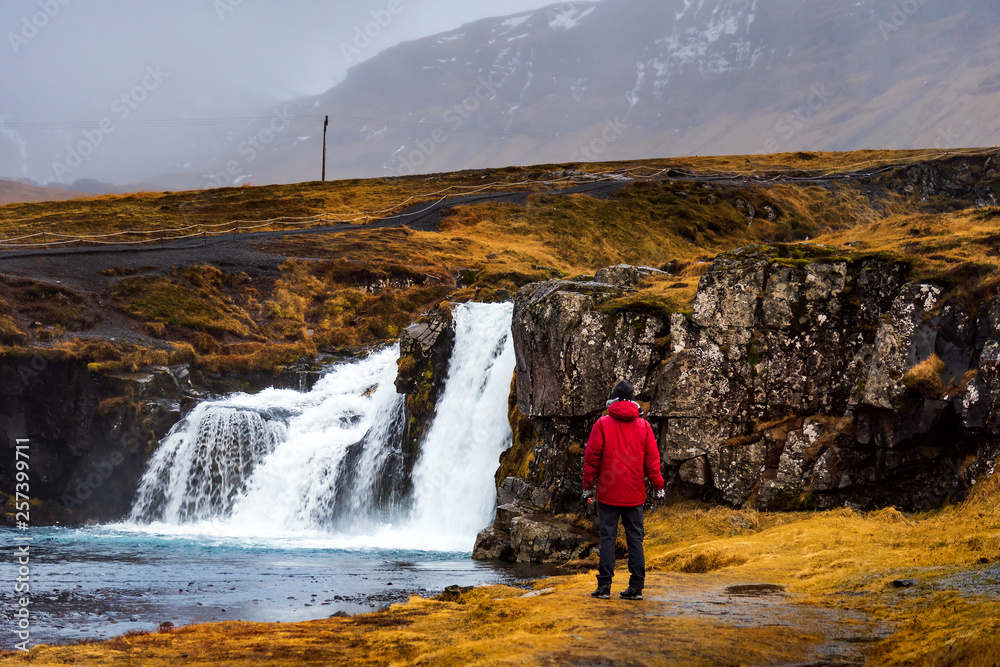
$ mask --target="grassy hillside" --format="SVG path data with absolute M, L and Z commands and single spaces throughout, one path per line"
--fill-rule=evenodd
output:
M 239 219 L 243 227 L 279 228 L 259 221 L 280 217 L 353 220 L 357 231 L 257 238 L 225 237 L 236 253 L 252 252 L 255 261 L 206 260 L 196 251 L 148 261 L 129 250 L 85 255 L 58 279 L 42 262 L 14 266 L 4 258 L 24 248 L 4 247 L 0 259 L 0 342 L 9 348 L 41 345 L 103 363 L 135 367 L 155 349 L 157 356 L 187 355 L 206 368 L 264 368 L 302 356 L 394 339 L 405 326 L 441 299 L 501 299 L 528 282 L 556 277 L 587 276 L 604 266 L 620 263 L 651 265 L 671 272 L 670 279 L 654 281 L 632 301 L 646 301 L 663 311 L 687 311 L 703 268 L 717 253 L 754 243 L 823 243 L 851 252 L 890 252 L 912 262 L 919 277 L 932 277 L 971 290 L 992 291 L 999 261 L 995 208 L 976 207 L 976 193 L 997 185 L 997 157 L 990 152 L 865 151 L 845 154 L 807 153 L 480 170 L 429 176 L 102 197 L 88 200 L 0 206 L 0 229 L 6 237 L 46 232 L 32 243 L 77 238 L 70 246 L 87 245 L 80 237 L 135 232 L 101 239 L 106 242 L 155 238 L 157 230 L 208 228 Z M 512 194 L 506 201 L 476 201 L 445 209 L 434 231 L 368 227 L 367 223 L 410 206 L 477 191 Z M 84 339 L 128 338 L 133 346 L 119 360 L 96 356 Z M 559 189 L 586 179 L 588 174 L 620 179 L 615 189 L 560 195 Z M 109 323 L 129 329 L 122 337 L 107 332 Z

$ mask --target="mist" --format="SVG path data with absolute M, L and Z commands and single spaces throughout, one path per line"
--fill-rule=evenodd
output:
M 482 0 L 365 0 L 349 2 L 306 0 L 280 4 L 261 0 L 108 0 L 92 4 L 79 0 L 8 0 L 0 6 L 0 159 L 0 178 L 27 178 L 39 182 L 71 183 L 80 177 L 126 184 L 189 165 L 189 155 L 224 130 L 240 133 L 243 119 L 270 115 L 275 107 L 296 98 L 323 93 L 343 80 L 349 68 L 396 44 L 454 28 L 479 18 L 545 6 L 546 0 L 511 0 L 502 6 Z
M 607 161 L 690 155 L 836 151 L 876 148 L 952 148 L 995 145 L 1000 137 L 1000 76 L 1000 10 L 994 0 L 918 1 L 854 0 L 820 3 L 795 0 L 517 0 L 499 5 L 478 0 L 367 0 L 353 3 L 304 0 L 287 7 L 258 0 L 202 0 L 84 3 L 80 0 L 15 0 L 0 8 L 0 72 L 0 176 L 103 192 L 101 183 L 80 183 L 80 178 L 120 184 L 123 189 L 184 189 L 306 181 L 322 177 L 323 117 L 330 117 L 326 174 L 330 178 L 392 176 L 513 165 Z

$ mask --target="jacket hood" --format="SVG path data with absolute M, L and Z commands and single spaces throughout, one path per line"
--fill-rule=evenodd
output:
M 630 422 L 636 420 L 640 415 L 640 409 L 637 403 L 630 401 L 616 401 L 609 406 L 608 411 L 611 416 L 617 420 L 625 422 Z

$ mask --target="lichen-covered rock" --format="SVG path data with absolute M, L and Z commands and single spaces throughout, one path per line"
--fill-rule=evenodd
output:
M 665 272 L 651 267 L 640 267 L 623 264 L 603 268 L 598 270 L 595 274 L 594 281 L 600 283 L 604 283 L 621 287 L 634 287 L 650 276 L 669 275 Z
M 693 304 L 692 323 L 711 332 L 722 331 L 732 328 L 746 328 L 753 325 L 757 308 L 757 299 L 764 286 L 768 262 L 754 253 L 736 253 L 718 258 L 710 271 L 703 275 Z
M 656 360 L 655 341 L 666 333 L 666 324 L 659 318 L 628 312 L 601 313 L 598 306 L 606 300 L 624 295 L 624 290 L 604 284 L 563 281 L 550 281 L 526 286 L 519 291 L 515 303 L 512 328 L 516 353 L 517 403 L 521 412 L 531 417 L 581 417 L 603 410 L 611 385 L 620 378 L 630 378 L 638 395 L 648 392 L 647 381 Z
M 503 560 L 512 561 L 517 559 L 517 550 L 513 545 L 513 525 L 516 519 L 529 514 L 540 517 L 548 510 L 551 499 L 551 492 L 517 477 L 506 477 L 497 489 L 496 509 L 493 525 L 481 531 L 477 537 L 472 558 L 478 560 Z
M 545 489 L 532 485 L 525 480 L 517 477 L 506 477 L 497 489 L 497 503 L 498 509 L 507 506 L 517 506 L 534 510 L 544 509 L 549 502 L 551 494 Z
M 544 515 L 525 515 L 514 518 L 511 524 L 511 545 L 517 562 L 560 563 L 588 556 L 596 547 L 596 541 L 593 535 L 570 524 L 554 520 Z
M 420 442 L 435 412 L 436 405 L 443 391 L 449 362 L 454 343 L 454 323 L 449 304 L 445 302 L 423 315 L 420 320 L 404 330 L 399 337 L 400 354 L 395 385 L 398 392 L 406 395 L 406 425 L 403 437 L 402 458 L 397 473 L 404 482 L 400 488 L 401 493 L 406 494 L 409 490 L 412 470 L 419 455 Z
M 906 391 L 902 380 L 907 370 L 934 354 L 937 332 L 937 327 L 931 325 L 925 316 L 933 310 L 940 298 L 943 289 L 932 285 L 917 284 L 904 286 L 880 325 L 875 339 L 873 360 L 867 378 L 862 402 L 875 407 L 889 409 L 896 407 L 900 396 Z
M 527 483 L 551 491 L 550 512 L 579 514 L 580 461 L 588 432 L 599 413 L 611 382 L 626 376 L 649 403 L 648 417 L 656 431 L 666 477 L 677 495 L 769 509 L 894 504 L 907 509 L 926 508 L 966 493 L 972 474 L 988 470 L 990 458 L 1000 447 L 1000 303 L 983 309 L 936 284 L 907 282 L 908 265 L 883 256 L 839 256 L 829 248 L 801 246 L 756 246 L 719 255 L 701 279 L 690 316 L 675 314 L 668 318 L 609 312 L 602 304 L 625 293 L 613 287 L 551 282 L 523 287 L 515 303 L 515 350 L 518 356 L 517 407 L 534 420 L 536 439 Z M 633 317 L 646 317 L 644 330 Z M 617 266 L 616 274 L 632 275 Z
M 477 536 L 471 557 L 475 560 L 495 560 L 512 561 L 516 559 L 511 543 L 511 539 L 508 533 L 496 530 L 495 526 L 489 526 L 481 531 Z
M 447 304 L 443 304 L 428 312 L 417 322 L 406 328 L 400 335 L 400 371 L 396 379 L 397 390 L 404 393 L 423 380 L 427 371 L 439 371 L 442 365 L 446 366 L 453 346 L 453 319 Z

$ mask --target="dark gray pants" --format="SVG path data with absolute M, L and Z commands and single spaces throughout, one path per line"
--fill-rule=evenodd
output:
M 628 552 L 628 567 L 630 574 L 629 587 L 641 591 L 644 585 L 645 567 L 643 548 L 644 529 L 643 522 L 643 506 L 621 507 L 599 503 L 599 517 L 600 555 L 597 581 L 599 586 L 609 586 L 612 581 L 615 563 L 615 547 L 619 517 L 624 527 Z

